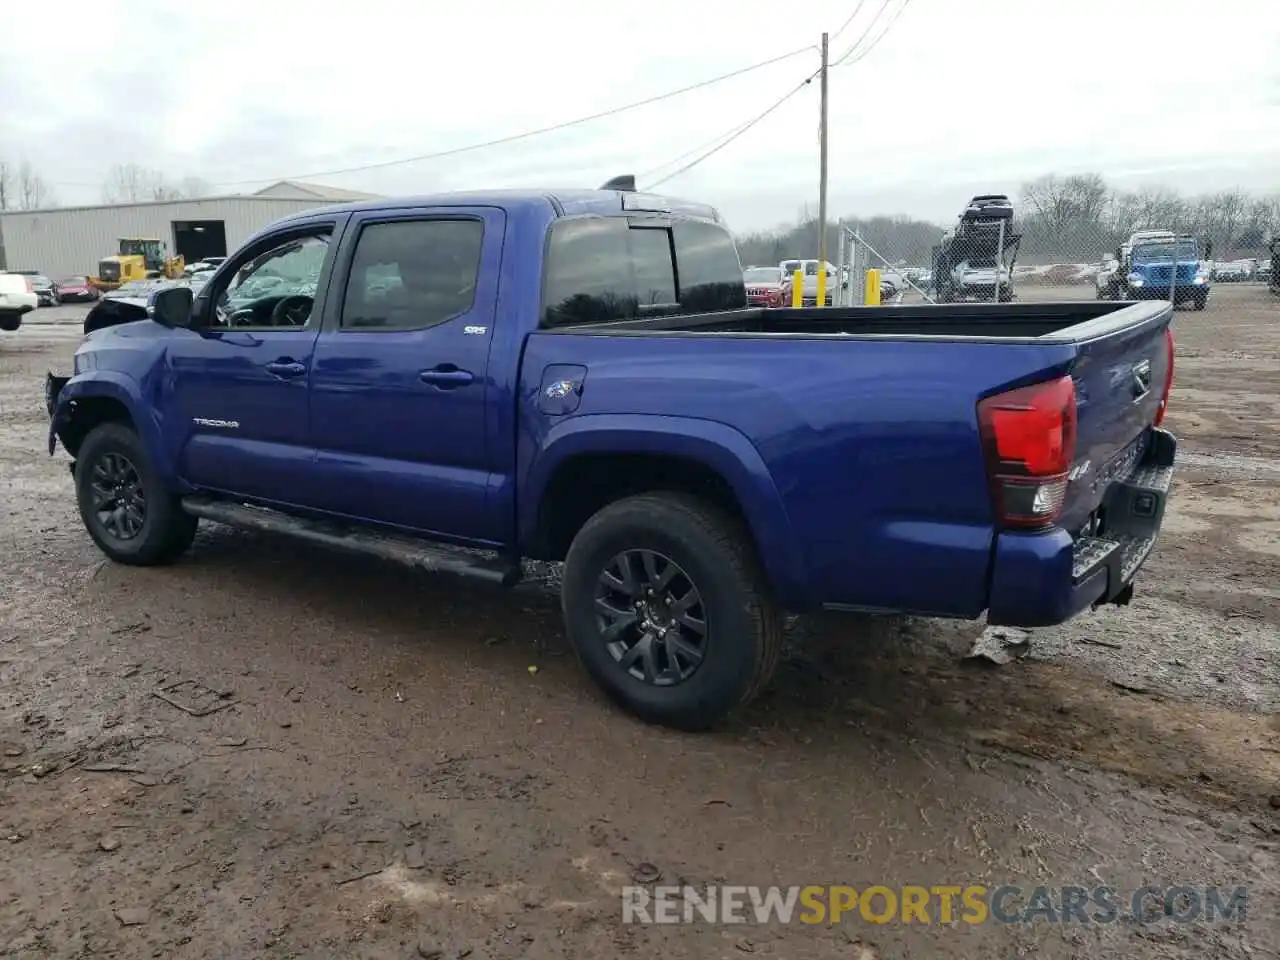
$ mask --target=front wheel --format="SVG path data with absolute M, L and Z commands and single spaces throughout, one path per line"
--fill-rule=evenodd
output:
M 142 566 L 167 564 L 175 560 L 192 545 L 198 524 L 198 519 L 182 510 L 179 499 L 163 486 L 152 467 L 146 450 L 137 434 L 126 423 L 110 422 L 95 427 L 83 441 L 76 460 L 75 481 L 79 510 L 88 533 L 105 555 L 119 563 Z
M 1205 309 L 1207 301 L 1207 296 L 1197 296 L 1194 300 L 1194 309 L 1197 311 L 1201 311 Z
M 566 559 L 562 589 L 562 605 L 568 636 L 586 670 L 612 700 L 644 721 L 686 730 L 705 730 L 755 697 L 773 676 L 780 652 L 781 622 L 748 534 L 740 523 L 720 509 L 691 496 L 663 493 L 634 496 L 608 505 L 589 520 L 575 538 Z

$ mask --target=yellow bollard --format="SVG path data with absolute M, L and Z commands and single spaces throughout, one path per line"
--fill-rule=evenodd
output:
M 792 299 L 791 306 L 794 308 L 802 307 L 803 303 L 804 273 L 802 269 L 796 269 L 793 274 L 792 281 Z
M 826 298 L 826 279 L 827 281 L 825 266 L 819 265 L 816 278 L 816 291 L 815 306 L 820 307 L 824 307 Z
M 864 298 L 864 305 L 869 306 L 877 306 L 881 304 L 880 291 L 880 273 L 878 269 L 872 268 L 867 270 L 866 279 L 866 286 Z

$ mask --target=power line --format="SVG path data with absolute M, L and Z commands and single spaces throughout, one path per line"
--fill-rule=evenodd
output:
M 712 138 L 702 142 L 681 154 L 657 166 L 646 170 L 636 175 L 639 182 L 655 174 L 674 166 L 689 157 L 702 152 L 716 144 L 750 124 L 752 120 L 747 120 L 726 131 L 722 131 Z
M 850 25 L 856 18 L 865 4 L 865 0 L 859 0 L 853 12 L 835 32 L 831 35 L 830 42 L 834 42 Z
M 646 190 L 653 189 L 700 164 L 724 148 L 761 122 L 799 92 L 817 76 L 820 71 L 815 71 L 761 113 L 732 131 L 718 144 L 688 163 L 680 167 L 666 176 L 646 186 Z
M 613 116 L 717 84 L 812 51 L 814 46 L 809 45 L 733 71 L 668 92 L 571 120 L 482 142 L 421 155 L 321 171 L 317 171 L 280 178 L 271 177 L 230 181 L 214 181 L 216 186 L 236 186 L 260 183 L 273 179 L 303 180 L 378 169 L 458 155 L 464 153 L 510 143 L 558 131 Z
M 882 0 L 880 6 L 865 29 L 854 43 L 840 56 L 833 61 L 832 66 L 836 66 L 848 59 L 851 54 L 865 41 L 875 27 L 880 18 L 889 6 L 890 0 Z
M 851 60 L 847 59 L 852 52 L 852 48 L 841 60 L 837 61 L 836 66 L 845 65 L 852 65 L 860 61 L 870 54 L 884 37 L 888 34 L 902 14 L 910 4 L 912 0 L 903 0 L 878 36 L 872 41 L 870 45 Z

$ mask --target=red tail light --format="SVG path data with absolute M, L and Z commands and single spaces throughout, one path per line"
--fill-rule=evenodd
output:
M 1036 529 L 1052 526 L 1061 511 L 1066 494 L 1068 473 L 1075 454 L 1077 415 L 1074 383 L 1068 375 L 1050 382 L 1019 388 L 984 399 L 978 405 L 979 430 L 983 442 L 996 512 L 1003 526 Z
M 34 293 L 34 287 L 32 279 L 29 277 L 24 277 L 25 284 L 27 293 Z
M 1154 423 L 1157 427 L 1161 425 L 1165 417 L 1173 383 L 1175 352 L 1175 344 L 1172 328 L 1166 328 L 1165 335 L 1167 353 L 1168 369 L 1160 403 L 1155 416 Z

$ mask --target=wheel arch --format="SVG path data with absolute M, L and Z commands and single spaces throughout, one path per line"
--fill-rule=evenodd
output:
M 651 415 L 592 415 L 567 419 L 553 427 L 533 455 L 518 494 L 519 541 L 523 553 L 545 559 L 561 559 L 573 536 L 597 509 L 626 496 L 660 490 L 691 493 L 724 508 L 744 523 L 775 594 L 785 606 L 805 606 L 807 578 L 802 555 L 781 497 L 765 462 L 748 438 L 733 428 L 711 420 Z
M 98 425 L 105 422 L 124 422 L 137 433 L 148 453 L 155 471 L 167 480 L 169 475 L 168 465 L 158 453 L 161 449 L 159 427 L 154 415 L 143 400 L 138 384 L 130 378 L 112 371 L 94 371 L 73 377 L 59 391 L 50 426 L 49 453 L 53 453 L 57 442 L 61 442 L 70 455 L 75 458 L 85 438 Z

